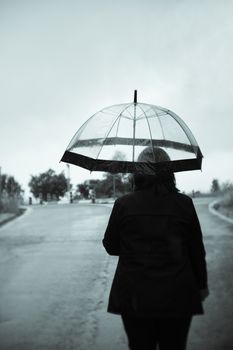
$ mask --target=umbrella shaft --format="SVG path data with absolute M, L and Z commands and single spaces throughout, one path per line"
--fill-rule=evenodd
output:
M 134 103 L 134 113 L 133 128 L 133 149 L 132 156 L 132 160 L 134 163 L 135 153 L 135 141 L 136 125 L 136 103 Z

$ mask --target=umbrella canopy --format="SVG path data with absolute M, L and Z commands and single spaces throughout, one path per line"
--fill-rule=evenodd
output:
M 155 174 L 161 170 L 167 169 L 174 172 L 201 169 L 202 158 L 202 154 L 196 141 L 191 131 L 181 118 L 173 112 L 165 108 L 154 105 L 137 102 L 137 92 L 135 89 L 134 98 L 134 102 L 115 105 L 103 109 L 96 113 L 83 124 L 73 137 L 64 154 L 61 161 L 68 163 L 74 164 L 92 171 L 105 171 L 113 173 L 134 173 Z M 171 160 L 141 162 L 139 156 L 144 149 L 150 147 L 152 150 L 158 147 L 166 151 Z

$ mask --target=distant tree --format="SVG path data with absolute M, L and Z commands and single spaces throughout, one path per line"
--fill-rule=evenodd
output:
M 90 190 L 95 190 L 96 198 L 107 197 L 111 197 L 115 196 L 118 197 L 122 195 L 131 191 L 131 185 L 128 179 L 128 175 L 119 173 L 115 174 L 109 173 L 105 173 L 102 180 L 98 180 L 94 179 L 90 180 L 86 180 L 83 184 L 77 184 L 77 188 L 83 198 L 88 198 Z M 126 160 L 126 155 L 121 151 L 117 151 L 114 153 L 113 160 L 124 161 Z
M 131 186 L 128 180 L 128 176 L 126 174 L 118 173 L 114 174 L 110 173 L 106 173 L 104 177 L 105 177 L 105 181 L 104 179 L 102 186 L 104 187 L 104 190 L 105 194 L 109 197 L 119 197 L 119 196 L 131 191 Z M 114 152 L 113 160 L 122 161 L 126 161 L 126 155 L 121 151 L 118 150 Z
M 104 180 L 102 180 L 101 185 L 102 192 L 105 196 L 110 197 L 114 197 L 114 196 L 118 197 L 126 193 L 131 191 L 131 186 L 127 180 L 121 175 L 123 174 L 116 174 L 106 173 L 104 176 Z
M 89 187 L 88 185 L 84 183 L 85 184 L 78 184 L 77 186 L 78 190 L 83 198 L 87 199 L 89 195 Z
M 21 187 L 17 181 L 15 180 L 13 176 L 10 176 L 7 178 L 6 187 L 7 192 L 10 196 L 19 195 L 21 191 Z
M 105 175 L 104 173 L 104 178 L 101 182 L 100 187 L 100 191 L 104 197 L 113 197 L 114 195 L 114 185 L 115 187 L 115 191 L 116 193 L 116 188 L 118 188 L 119 182 L 121 182 L 120 176 L 117 174 L 106 173 Z
M 216 193 L 220 191 L 220 185 L 218 180 L 217 179 L 213 179 L 212 181 L 211 190 L 212 193 Z
M 54 198 L 59 199 L 59 197 L 63 197 L 65 193 L 67 190 L 67 180 L 63 172 L 57 175 L 54 170 L 50 169 L 49 170 L 36 176 L 31 176 L 31 179 L 29 183 L 29 188 L 30 186 L 31 191 L 36 198 L 42 198 L 42 200 L 47 201 L 48 197 L 49 196 Z
M 10 176 L 6 174 L 1 174 L 0 179 L 0 192 L 3 193 L 3 192 L 7 193 L 7 195 L 12 197 L 20 195 L 22 189 L 18 182 L 17 182 L 13 176 Z
M 77 189 L 80 193 L 83 198 L 88 198 L 89 194 L 89 191 L 93 189 L 95 191 L 96 197 L 96 198 L 107 197 L 112 197 L 114 196 L 118 197 L 122 195 L 131 191 L 131 185 L 127 179 L 126 177 L 122 176 L 122 174 L 115 174 L 105 173 L 103 178 L 101 181 L 100 179 L 96 180 L 87 180 L 82 184 L 77 185 Z

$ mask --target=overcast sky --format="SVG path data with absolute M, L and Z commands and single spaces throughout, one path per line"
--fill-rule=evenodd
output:
M 68 0 L 0 0 L 0 135 L 1 145 L 0 164 L 3 173 L 13 174 L 25 189 L 31 175 L 35 175 L 52 168 L 58 172 L 66 169 L 65 164 L 59 161 L 72 136 L 87 118 L 99 110 L 109 105 L 133 101 L 133 90 L 138 89 L 138 101 L 162 106 L 172 110 L 182 118 L 192 131 L 204 155 L 203 170 L 177 174 L 178 186 L 181 190 L 209 190 L 213 178 L 218 178 L 221 182 L 233 179 L 233 89 L 232 85 L 233 69 L 233 23 L 232 19 L 233 1 L 197 0 L 124 0 L 112 1 L 94 0 L 90 1 Z M 98 177 L 98 173 L 93 173 L 71 165 L 71 177 L 73 185 L 86 179 Z

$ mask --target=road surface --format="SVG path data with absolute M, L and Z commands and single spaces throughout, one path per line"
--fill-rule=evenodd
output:
M 34 207 L 30 212 L 6 225 L 0 229 L 0 350 L 127 350 L 127 343 L 120 317 L 106 313 L 108 294 L 117 261 L 117 257 L 110 257 L 105 253 L 101 242 L 111 208 L 103 205 L 64 204 Z M 193 319 L 187 350 L 233 350 L 233 281 L 232 277 L 233 263 L 232 257 L 233 245 L 233 226 L 208 213 L 209 199 L 196 199 L 195 203 L 203 230 L 207 255 L 211 295 L 205 303 L 206 314 Z

